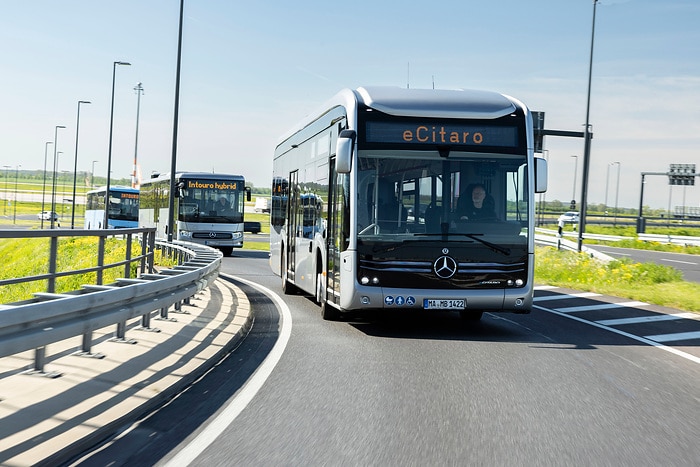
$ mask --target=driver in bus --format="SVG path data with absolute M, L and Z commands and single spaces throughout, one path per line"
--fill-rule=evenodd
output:
M 218 201 L 215 205 L 215 209 L 214 210 L 220 215 L 226 213 L 230 210 L 230 206 L 225 196 L 221 196 Z

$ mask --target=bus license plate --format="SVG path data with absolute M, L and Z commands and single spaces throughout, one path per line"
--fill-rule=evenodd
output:
M 466 308 L 466 304 L 464 299 L 424 299 L 424 309 L 431 309 L 454 310 L 461 310 Z

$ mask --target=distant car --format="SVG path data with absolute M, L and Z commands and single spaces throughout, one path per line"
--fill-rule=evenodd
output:
M 40 220 L 47 220 L 51 221 L 52 216 L 54 221 L 58 221 L 58 216 L 56 212 L 44 211 L 41 212 L 37 214 L 37 218 Z
M 559 216 L 558 220 L 567 223 L 578 223 L 579 221 L 579 212 L 569 211 Z
M 261 224 L 260 222 L 252 221 L 245 221 L 244 224 L 244 231 L 256 234 L 261 232 Z

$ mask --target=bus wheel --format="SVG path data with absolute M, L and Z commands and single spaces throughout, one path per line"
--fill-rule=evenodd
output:
M 233 249 L 233 247 L 221 247 L 221 250 L 224 256 L 224 257 L 228 257 L 232 255 Z
M 291 284 L 288 280 L 288 274 L 286 260 L 284 253 L 283 252 L 282 266 L 281 264 L 282 286 L 282 290 L 285 295 L 292 295 L 297 294 L 298 290 L 295 285 Z
M 328 305 L 325 295 L 323 277 L 322 273 L 318 273 L 316 283 L 316 301 L 320 304 L 321 317 L 325 320 L 331 321 L 335 321 L 340 318 L 340 314 L 337 309 L 333 307 Z
M 460 316 L 463 321 L 469 321 L 473 322 L 481 320 L 483 313 L 483 311 L 460 311 Z

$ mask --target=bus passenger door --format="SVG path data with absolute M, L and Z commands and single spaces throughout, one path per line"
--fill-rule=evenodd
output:
M 301 221 L 298 216 L 300 197 L 300 190 L 298 184 L 298 171 L 290 172 L 289 179 L 289 196 L 287 210 L 288 208 L 288 222 L 286 236 L 286 249 L 285 247 L 287 273 L 290 280 L 295 281 L 296 263 L 296 259 L 297 227 Z
M 335 157 L 330 159 L 329 170 L 329 188 L 327 216 L 328 216 L 326 235 L 326 246 L 327 250 L 326 273 L 327 280 L 326 289 L 324 296 L 332 303 L 339 304 L 340 290 L 340 254 L 343 249 L 343 241 L 344 237 L 343 232 L 343 216 L 346 211 L 343 207 L 344 203 L 343 196 L 342 182 L 347 176 L 335 174 Z

